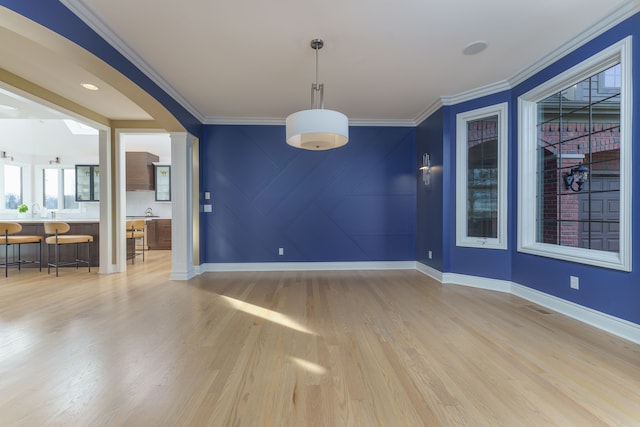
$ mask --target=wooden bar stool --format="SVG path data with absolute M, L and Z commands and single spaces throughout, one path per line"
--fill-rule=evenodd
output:
M 79 264 L 86 264 L 90 273 L 91 253 L 90 246 L 93 239 L 93 235 L 72 235 L 66 234 L 70 229 L 69 223 L 61 222 L 45 222 L 44 225 L 45 234 L 50 235 L 44 240 L 47 244 L 47 259 L 48 273 L 50 273 L 50 268 L 55 266 L 57 278 L 58 274 L 58 267 L 75 265 L 77 270 Z M 59 250 L 60 245 L 66 245 L 69 244 L 75 244 L 75 261 L 60 261 Z M 87 260 L 78 259 L 78 245 L 85 242 L 87 246 Z M 51 245 L 55 245 L 55 263 L 50 263 L 50 249 Z
M 126 229 L 127 247 L 131 251 L 127 255 L 127 259 L 132 259 L 132 264 L 135 264 L 135 259 L 138 253 L 136 249 L 136 242 L 138 239 L 142 239 L 142 257 L 143 263 L 145 258 L 145 246 L 146 246 L 144 229 L 145 225 L 145 220 L 141 219 L 136 220 L 126 220 Z
M 5 249 L 5 253 L 4 264 L 0 264 L 0 266 L 4 266 L 5 272 L 5 277 L 8 277 L 8 267 L 10 266 L 17 265 L 19 271 L 22 264 L 29 263 L 38 263 L 41 272 L 42 236 L 32 235 L 14 235 L 22 231 L 22 225 L 14 222 L 0 222 L 0 245 L 4 245 Z M 21 257 L 21 244 L 38 244 L 39 248 L 39 258 L 37 261 L 33 260 L 23 260 Z M 15 252 L 14 255 L 14 261 L 9 262 L 8 253 L 8 246 L 16 245 L 18 249 L 18 256 L 16 261 L 15 258 Z

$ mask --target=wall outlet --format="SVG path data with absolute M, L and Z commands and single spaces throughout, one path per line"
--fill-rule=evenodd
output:
M 579 278 L 575 276 L 570 276 L 570 285 L 571 289 L 574 289 L 578 290 L 579 288 Z
M 206 205 L 203 205 L 203 211 L 206 213 L 212 212 L 212 205 L 208 204 L 204 204 Z
M 432 259 L 433 255 L 431 250 L 429 251 L 428 252 L 428 259 Z
M 284 247 L 283 249 L 282 247 L 278 249 L 278 253 L 280 256 L 284 255 Z

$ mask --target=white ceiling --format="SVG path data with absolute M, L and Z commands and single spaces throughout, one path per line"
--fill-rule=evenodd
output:
M 321 3 L 302 0 L 238 0 L 232 1 L 178 0 L 61 0 L 204 123 L 281 122 L 288 114 L 310 107 L 310 84 L 315 78 L 315 53 L 308 43 L 317 36 L 326 42 L 320 53 L 320 82 L 325 83 L 325 108 L 338 110 L 348 115 L 352 122 L 411 125 L 424 118 L 424 112 L 444 98 L 455 97 L 486 86 L 506 87 L 524 76 L 523 71 L 538 68 L 590 34 L 594 25 L 639 9 L 640 0 L 485 0 L 430 1 L 426 0 L 327 0 Z M 78 82 L 91 79 L 91 72 L 49 53 L 40 45 L 4 29 L 0 26 L 0 67 L 25 78 L 111 119 L 148 119 L 148 114 L 124 95 L 112 89 L 106 81 L 96 81 L 102 90 L 91 93 L 79 87 Z M 487 41 L 488 49 L 476 55 L 468 56 L 461 52 L 466 45 L 477 40 Z

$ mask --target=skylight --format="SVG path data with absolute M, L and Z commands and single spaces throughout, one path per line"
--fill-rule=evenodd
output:
M 64 122 L 70 131 L 74 135 L 98 135 L 98 130 L 77 121 L 69 119 L 63 119 Z

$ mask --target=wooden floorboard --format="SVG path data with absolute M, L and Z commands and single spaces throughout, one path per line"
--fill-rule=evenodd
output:
M 9 270 L 9 279 L 0 278 L 0 426 L 503 426 L 640 426 L 640 346 L 611 335 L 508 294 L 450 285 L 444 286 L 415 271 L 359 271 L 207 273 L 186 282 L 168 280 L 170 252 L 149 251 L 145 263 L 137 262 L 124 274 L 102 275 L 84 270 L 62 269 L 58 278 L 33 269 Z

